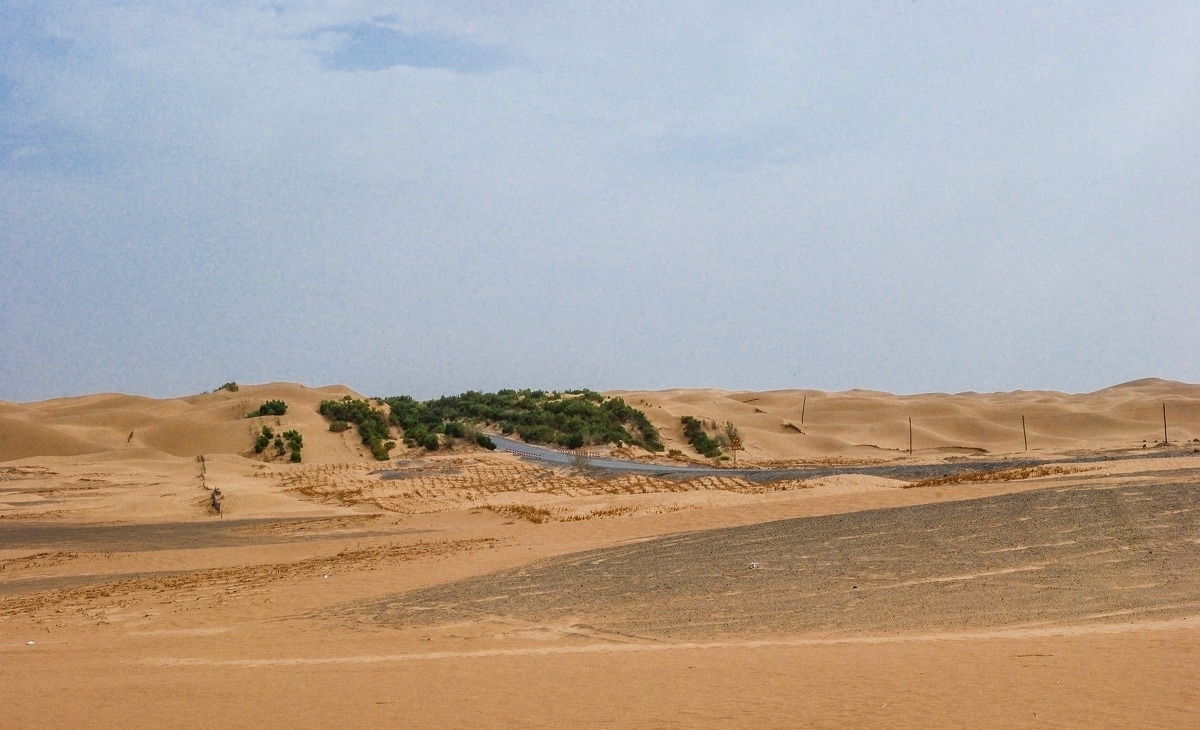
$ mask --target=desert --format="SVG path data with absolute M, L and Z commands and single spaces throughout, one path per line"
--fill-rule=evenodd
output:
M 599 402 L 618 399 L 645 414 L 661 436 L 662 449 L 589 444 L 557 462 L 442 436 L 437 450 L 397 442 L 381 462 L 354 429 L 333 431 L 322 402 L 376 402 L 343 386 L 247 385 L 172 400 L 108 394 L 0 405 L 0 713 L 6 727 L 1010 727 L 1190 727 L 1200 706 L 1200 524 L 1200 386 L 1149 378 L 1086 394 L 1031 392 L 895 395 L 871 391 L 612 391 L 592 396 Z M 694 451 L 680 423 L 689 415 L 716 439 L 732 428 L 742 449 L 711 460 Z M 263 428 L 303 434 L 300 462 L 253 444 Z M 605 459 L 654 465 L 648 472 L 607 469 Z M 288 404 L 282 415 L 252 415 L 272 400 Z
M 601 2 L 0 0 L 0 730 L 103 728 L 1200 728 L 1200 247 L 1200 2 Z

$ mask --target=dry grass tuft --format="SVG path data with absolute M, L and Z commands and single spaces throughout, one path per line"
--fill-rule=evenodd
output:
M 965 483 L 979 483 L 1022 480 L 1048 476 L 1071 474 L 1095 470 L 1096 467 L 1073 467 L 1056 465 L 1016 468 L 990 472 L 969 472 L 923 480 L 905 485 L 903 488 L 919 488 L 940 486 Z
M 67 551 L 46 551 L 23 557 L 0 560 L 0 572 L 10 569 L 17 570 L 22 570 L 57 566 L 79 557 L 79 553 Z
M 631 515 L 638 511 L 637 507 L 628 506 L 623 507 L 614 507 L 595 510 L 585 513 L 581 513 L 573 514 L 564 518 L 563 521 L 583 521 L 598 518 L 606 518 Z
M 553 519 L 553 515 L 551 511 L 547 509 L 525 505 L 516 504 L 514 505 L 487 505 L 485 508 L 505 516 L 527 520 L 536 524 L 540 524 L 548 522 Z

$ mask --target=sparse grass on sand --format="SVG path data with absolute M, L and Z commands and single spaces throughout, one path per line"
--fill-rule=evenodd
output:
M 976 483 L 1023 480 L 1048 476 L 1074 474 L 1094 470 L 1098 467 L 1085 467 L 1054 465 L 1025 467 L 987 472 L 967 472 L 923 480 L 904 485 L 905 489 L 943 486 L 953 484 Z

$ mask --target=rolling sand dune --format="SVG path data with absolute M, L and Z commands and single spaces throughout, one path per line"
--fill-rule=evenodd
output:
M 1039 392 L 896 395 L 874 392 L 669 390 L 612 392 L 648 413 L 674 454 L 651 455 L 631 446 L 594 452 L 644 460 L 711 465 L 684 441 L 679 416 L 699 417 L 714 435 L 731 421 L 745 444 L 738 461 L 753 466 L 877 465 L 887 475 L 847 473 L 763 482 L 735 474 L 623 474 L 531 461 L 462 445 L 433 454 L 399 447 L 385 475 L 352 431 L 333 434 L 315 409 L 321 400 L 357 394 L 342 386 L 261 385 L 168 400 L 106 393 L 37 403 L 0 403 L 0 726 L 49 728 L 588 727 L 1196 727 L 1200 714 L 1200 386 L 1149 378 L 1084 395 Z M 303 463 L 253 454 L 253 438 L 262 425 L 304 434 Z M 283 417 L 244 417 L 271 398 L 289 403 Z M 913 481 L 911 465 L 943 477 Z
M 633 405 L 645 408 L 655 425 L 677 443 L 685 442 L 678 419 L 685 414 L 706 420 L 716 429 L 728 422 L 736 424 L 747 447 L 742 457 L 751 463 L 778 460 L 811 460 L 842 457 L 875 459 L 890 458 L 909 449 L 909 422 L 912 418 L 914 454 L 990 453 L 1009 454 L 1025 451 L 1025 436 L 1032 452 L 1058 452 L 1075 449 L 1130 448 L 1162 442 L 1162 405 L 1167 405 L 1170 441 L 1189 441 L 1200 436 L 1200 386 L 1148 378 L 1080 396 L 1049 392 L 931 394 L 900 396 L 868 391 L 833 393 L 797 390 L 758 393 L 711 390 L 614 391 Z
M 60 399 L 31 404 L 0 403 L 0 463 L 32 456 L 89 454 L 140 447 L 150 448 L 168 455 L 192 457 L 206 453 L 240 453 L 249 451 L 257 424 L 276 425 L 276 418 L 244 419 L 246 415 L 267 400 L 282 399 L 289 403 L 290 413 L 278 420 L 282 427 L 324 431 L 327 425 L 315 410 L 321 400 L 356 394 L 344 387 L 311 388 L 287 383 L 262 386 L 245 386 L 235 393 L 221 391 L 187 398 L 159 400 L 135 396 L 107 394 Z M 316 444 L 315 457 L 320 458 L 322 444 Z

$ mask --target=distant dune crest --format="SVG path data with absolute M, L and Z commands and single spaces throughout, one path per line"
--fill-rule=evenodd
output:
M 1184 444 L 1200 437 L 1200 386 L 1148 377 L 1082 395 L 1048 391 L 899 395 L 863 390 L 836 392 L 796 389 L 759 392 L 698 389 L 609 392 L 643 411 L 661 431 L 667 447 L 695 457 L 683 435 L 680 417 L 693 415 L 716 433 L 730 422 L 741 432 L 746 463 L 830 459 L 881 459 L 912 453 L 930 456 L 977 453 L 1005 454 L 1022 452 L 1151 447 L 1163 441 L 1164 407 L 1168 442 Z M 292 383 L 275 383 L 169 399 L 106 393 L 21 404 L 0 402 L 0 463 L 36 457 L 65 457 L 109 452 L 159 454 L 165 457 L 193 457 L 199 454 L 248 454 L 259 422 L 303 432 L 306 462 L 336 462 L 366 458 L 355 446 L 353 434 L 331 433 L 316 408 L 322 399 L 363 396 L 342 385 L 312 388 Z M 266 400 L 285 400 L 290 407 L 283 417 L 245 418 Z

